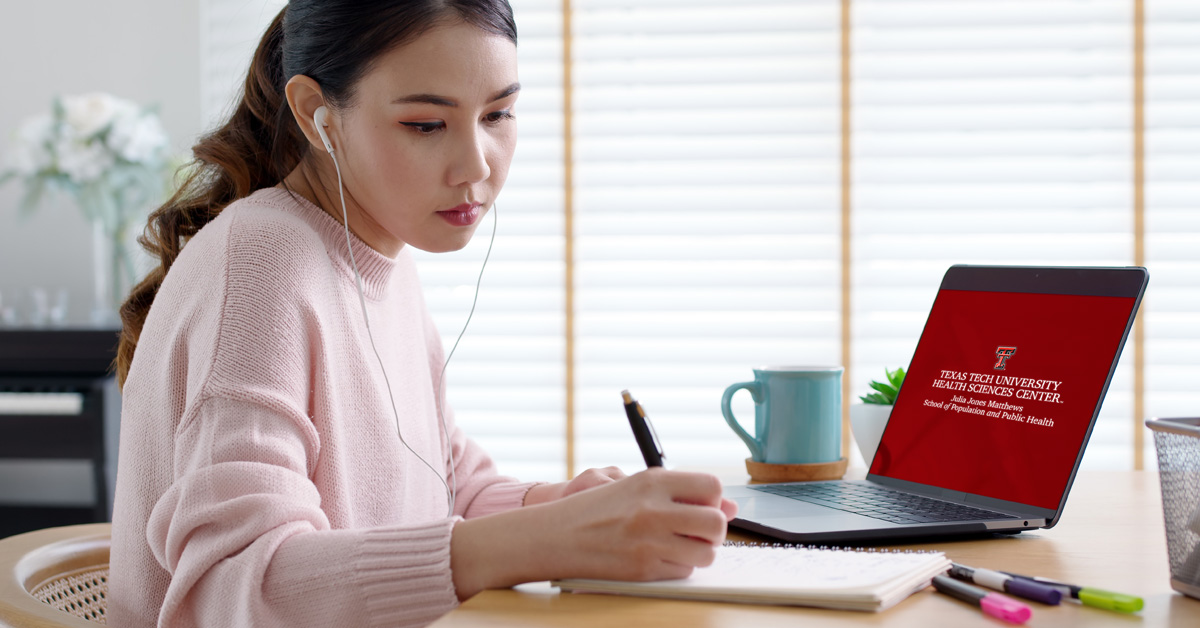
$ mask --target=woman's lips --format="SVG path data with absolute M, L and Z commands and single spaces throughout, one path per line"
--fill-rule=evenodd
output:
M 480 204 L 465 203 L 448 210 L 439 211 L 436 213 L 449 223 L 456 226 L 469 226 L 475 223 L 480 214 Z

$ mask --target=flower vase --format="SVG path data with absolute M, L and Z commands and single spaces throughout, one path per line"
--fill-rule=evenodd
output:
M 0 171 L 0 184 L 14 178 L 21 180 L 26 191 L 19 205 L 26 214 L 38 208 L 47 192 L 62 192 L 72 196 L 92 228 L 94 290 L 90 316 L 91 325 L 113 328 L 120 326 L 119 309 L 135 281 L 130 227 L 146 219 L 146 209 L 160 204 L 168 181 L 168 139 L 156 112 L 102 92 L 54 99 L 51 109 L 21 122 L 8 160 L 14 167 Z
M 99 327 L 119 327 L 121 323 L 119 311 L 132 286 L 133 278 L 133 266 L 125 240 L 127 225 L 120 223 L 107 225 L 101 220 L 94 220 L 92 224 L 93 232 L 93 272 L 94 288 L 93 303 L 90 319 L 91 325 Z

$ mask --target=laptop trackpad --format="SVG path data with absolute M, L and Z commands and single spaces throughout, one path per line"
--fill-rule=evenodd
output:
M 825 507 L 797 500 L 789 499 L 767 494 L 759 496 L 746 496 L 733 498 L 739 506 L 738 517 L 746 520 L 760 521 L 765 518 L 781 517 L 811 519 L 821 517 L 845 517 L 845 513 Z

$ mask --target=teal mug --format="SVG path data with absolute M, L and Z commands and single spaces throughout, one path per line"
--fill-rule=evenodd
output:
M 749 448 L 754 461 L 775 464 L 806 464 L 836 462 L 841 458 L 842 412 L 841 380 L 843 367 L 801 367 L 773 366 L 754 368 L 755 381 L 732 384 L 725 390 L 722 400 L 722 413 L 727 423 Z M 755 435 L 748 434 L 734 417 L 731 406 L 733 395 L 742 388 L 749 391 L 755 403 Z

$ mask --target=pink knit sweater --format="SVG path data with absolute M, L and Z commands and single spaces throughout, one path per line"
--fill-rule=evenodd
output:
M 450 534 L 456 521 L 518 507 L 530 486 L 498 475 L 490 458 L 456 428 L 449 407 L 444 411 L 452 436 L 457 483 L 455 517 L 447 517 L 447 496 L 437 476 L 401 444 L 383 378 L 367 337 L 342 227 L 318 207 L 273 187 L 230 205 L 188 243 L 167 276 L 148 315 L 124 389 L 111 556 L 109 623 L 124 628 L 151 626 L 406 626 L 427 624 L 458 604 L 450 570 Z M 447 458 L 435 407 L 436 380 L 444 359 L 440 338 L 426 310 L 414 265 L 406 250 L 391 260 L 352 237 L 375 340 L 390 380 L 404 440 L 441 473 L 447 473 Z

